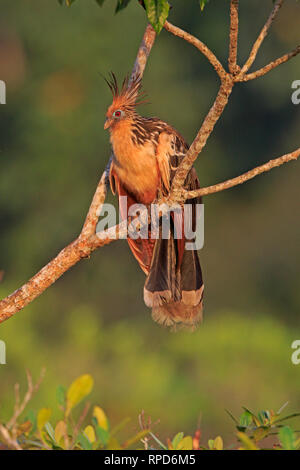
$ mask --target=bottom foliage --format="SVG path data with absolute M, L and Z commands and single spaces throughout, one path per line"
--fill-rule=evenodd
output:
M 93 388 L 94 381 L 91 375 L 87 374 L 81 375 L 67 389 L 61 385 L 56 390 L 57 404 L 61 417 L 56 423 L 52 422 L 52 410 L 44 407 L 37 412 L 26 410 L 33 396 L 37 392 L 44 375 L 43 372 L 35 385 L 31 375 L 28 371 L 27 378 L 28 387 L 22 401 L 20 397 L 19 383 L 15 385 L 15 403 L 13 415 L 7 423 L 0 423 L 0 450 L 12 449 L 17 450 L 122 450 L 130 449 L 154 450 L 258 450 L 262 449 L 277 450 L 296 450 L 300 448 L 300 439 L 297 434 L 286 422 L 292 418 L 300 416 L 300 412 L 282 416 L 282 413 L 287 404 L 283 405 L 279 411 L 265 410 L 255 414 L 243 406 L 243 412 L 238 419 L 227 411 L 236 428 L 236 442 L 225 448 L 221 435 L 202 443 L 201 434 L 201 429 L 197 429 L 191 436 L 180 432 L 166 442 L 162 442 L 153 431 L 153 425 L 150 418 L 145 416 L 143 411 L 139 416 L 139 430 L 133 435 L 121 440 L 120 435 L 125 433 L 130 419 L 126 418 L 120 423 L 112 427 L 103 409 L 97 405 L 91 407 L 90 403 L 82 404 Z M 74 410 L 80 403 L 82 407 L 81 412 Z

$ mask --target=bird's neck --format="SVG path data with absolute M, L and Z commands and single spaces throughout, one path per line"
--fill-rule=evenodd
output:
M 157 165 L 154 145 L 146 137 L 147 133 L 142 124 L 143 118 L 138 119 L 125 119 L 117 123 L 111 130 L 111 140 L 114 156 L 113 166 L 120 182 L 130 193 L 135 195 L 136 201 L 148 204 L 155 199 L 159 181 Z

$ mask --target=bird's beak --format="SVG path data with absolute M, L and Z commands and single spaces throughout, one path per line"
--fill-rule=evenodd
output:
M 104 123 L 104 128 L 105 130 L 109 128 L 111 124 L 111 119 L 107 118 L 106 119 Z

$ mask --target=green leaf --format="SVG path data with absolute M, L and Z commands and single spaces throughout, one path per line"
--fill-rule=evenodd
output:
M 156 32 L 160 33 L 168 16 L 169 12 L 170 6 L 167 0 L 146 0 L 144 1 L 148 19 L 151 24 Z
M 179 443 L 183 438 L 184 437 L 184 433 L 182 432 L 178 432 L 180 433 L 177 433 L 174 437 L 172 441 L 172 447 L 176 450 Z
M 126 8 L 130 1 L 131 0 L 117 0 L 117 4 L 116 6 L 115 13 L 117 13 L 123 9 Z
M 244 410 L 252 416 L 252 420 L 256 426 L 260 426 L 260 422 L 258 418 L 256 416 L 252 411 L 245 407 L 243 407 Z
M 87 425 L 84 430 L 83 432 L 84 434 L 88 439 L 91 443 L 94 443 L 96 439 L 96 435 L 93 426 L 89 425 Z
M 67 401 L 66 416 L 68 416 L 72 408 L 73 408 L 84 398 L 90 393 L 93 387 L 93 380 L 92 376 L 88 374 L 84 374 L 76 379 L 69 388 L 67 392 Z
M 213 439 L 209 439 L 208 442 L 208 446 L 210 450 L 213 450 L 214 448 L 214 440 Z
M 294 433 L 290 427 L 289 426 L 285 426 L 279 430 L 279 439 L 282 446 L 284 450 L 295 450 L 295 437 Z
M 83 449 L 84 450 L 92 450 L 92 444 L 87 437 L 83 434 L 79 434 L 77 441 L 78 441 Z
M 106 446 L 109 440 L 110 436 L 109 432 L 105 429 L 100 426 L 99 425 L 96 417 L 93 417 L 92 420 L 93 426 L 94 426 L 97 438 L 104 447 Z
M 98 407 L 100 406 L 95 406 L 93 410 L 93 415 L 96 419 L 99 426 L 105 430 L 108 431 L 109 429 L 109 423 L 106 415 L 102 408 Z
M 179 442 L 177 446 L 177 450 L 193 450 L 193 440 L 191 436 L 186 436 Z
M 51 441 L 55 443 L 55 435 L 54 430 L 52 426 L 49 422 L 46 422 L 45 427 L 46 430 L 51 440 Z
M 98 5 L 101 6 L 103 5 L 105 0 L 95 0 Z
M 199 0 L 200 7 L 201 11 L 203 11 L 205 7 L 209 0 Z
M 252 416 L 250 412 L 246 411 L 242 413 L 240 417 L 239 424 L 240 427 L 244 427 L 246 428 L 252 424 Z
M 52 412 L 50 408 L 43 408 L 39 410 L 37 418 L 37 426 L 40 432 L 44 427 L 45 425 L 49 420 L 51 416 Z
M 217 450 L 223 450 L 223 440 L 221 436 L 217 436 L 214 441 L 214 449 Z
M 258 420 L 260 421 L 261 425 L 265 425 L 269 423 L 270 419 L 270 414 L 268 410 L 263 410 L 258 413 Z

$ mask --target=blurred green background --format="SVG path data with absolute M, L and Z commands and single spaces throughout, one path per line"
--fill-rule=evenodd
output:
M 96 385 L 91 400 L 103 407 L 114 424 L 126 416 L 132 416 L 132 428 L 137 428 L 137 415 L 142 409 L 160 423 L 156 429 L 161 438 L 179 431 L 193 432 L 200 416 L 205 436 L 223 434 L 228 444 L 232 438 L 232 424 L 224 409 L 238 414 L 244 404 L 255 411 L 264 408 L 278 408 L 288 400 L 292 411 L 300 409 L 300 368 L 291 363 L 291 342 L 300 337 L 299 322 L 300 299 L 299 278 L 300 247 L 299 188 L 300 166 L 296 161 L 259 177 L 245 185 L 205 198 L 205 247 L 200 253 L 206 284 L 204 324 L 195 333 L 181 332 L 173 334 L 155 324 L 142 299 L 144 276 L 123 240 L 100 250 L 74 267 L 32 304 L 0 327 L 0 338 L 7 344 L 7 365 L 0 366 L 0 418 L 5 419 L 13 408 L 13 384 L 18 381 L 24 384 L 26 367 L 36 376 L 44 365 L 47 369 L 46 378 L 32 406 L 51 406 L 55 401 L 55 388 L 60 383 L 67 385 L 78 375 L 88 372 L 94 375 Z M 144 10 L 135 2 L 115 17 L 115 1 L 107 0 L 101 10 L 93 0 L 78 0 L 71 8 L 59 7 L 57 0 L 0 0 L 0 78 L 7 83 L 7 105 L 0 106 L 0 268 L 6 272 L 0 287 L 1 298 L 8 295 L 35 273 L 79 233 L 93 193 L 110 153 L 109 137 L 103 129 L 104 116 L 111 99 L 110 92 L 100 75 L 112 70 L 121 78 L 131 70 L 146 23 Z M 236 86 L 229 105 L 196 164 L 201 185 L 209 185 L 237 175 L 270 159 L 293 150 L 299 145 L 300 108 L 291 103 L 291 83 L 300 77 L 299 56 L 260 79 Z M 144 86 L 152 103 L 141 111 L 147 115 L 156 115 L 172 124 L 191 142 L 217 91 L 218 81 L 209 63 L 193 47 L 163 30 L 153 49 L 144 78 Z M 212 0 L 201 14 L 197 0 L 173 0 L 170 21 L 199 36 L 226 63 L 228 44 L 228 0 Z M 300 6 L 293 0 L 287 0 L 257 58 L 254 70 L 293 48 L 299 43 Z M 272 0 L 241 1 L 240 62 L 244 61 L 272 6 Z

